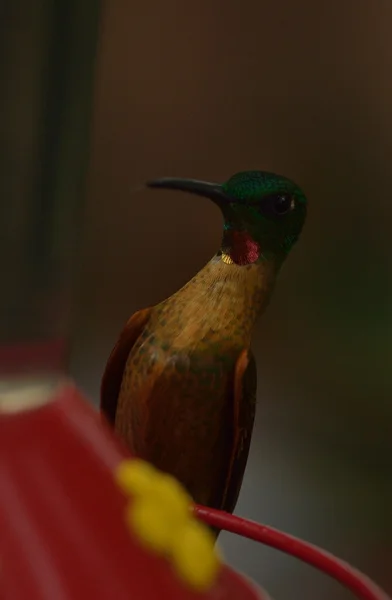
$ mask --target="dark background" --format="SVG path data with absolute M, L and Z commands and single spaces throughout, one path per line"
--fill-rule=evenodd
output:
M 392 593 L 392 418 L 390 354 L 392 318 L 390 304 L 391 261 L 392 45 L 391 37 L 392 5 L 389 0 L 331 0 L 325 4 L 308 0 L 184 2 L 151 0 L 141 3 L 113 0 L 103 6 L 96 67 L 87 192 L 76 195 L 70 167 L 57 182 L 58 207 L 73 207 L 76 216 L 82 196 L 87 198 L 77 250 L 78 273 L 73 314 L 71 373 L 94 404 L 98 404 L 99 382 L 106 360 L 123 323 L 135 310 L 161 301 L 185 283 L 215 253 L 221 237 L 221 216 L 209 201 L 169 192 L 130 191 L 148 178 L 171 175 L 223 181 L 237 171 L 249 169 L 272 170 L 291 177 L 302 186 L 309 199 L 309 215 L 303 234 L 281 273 L 270 307 L 257 326 L 253 340 L 259 375 L 257 424 L 237 513 L 278 527 L 322 546 L 364 570 Z M 275 600 L 349 600 L 350 594 L 324 576 L 272 550 L 223 533 L 219 541 L 229 562 L 261 583 Z M 26 197 L 33 165 L 36 118 L 27 85 L 11 88 L 7 108 L 14 120 L 3 118 L 3 148 L 10 139 L 19 161 L 11 179 L 10 151 L 3 155 L 3 198 L 12 197 L 13 222 L 8 221 L 9 244 L 18 228 L 17 200 Z M 84 11 L 74 48 L 73 83 L 63 90 L 62 101 L 74 88 L 73 107 L 89 96 L 80 62 L 91 51 L 83 46 L 87 30 L 94 39 L 94 5 Z M 8 55 L 20 61 L 3 76 L 33 81 L 32 66 L 38 41 L 21 33 Z M 67 147 L 69 167 L 80 145 L 87 146 L 88 99 L 82 120 L 70 118 L 71 141 Z M 81 226 L 58 210 L 54 230 L 72 237 Z M 18 16 L 26 32 L 39 31 L 36 11 L 26 18 L 26 5 Z M 23 331 L 37 321 L 20 308 L 24 321 Z M 50 327 L 65 319 L 60 308 Z M 37 2 L 43 16 L 49 3 Z

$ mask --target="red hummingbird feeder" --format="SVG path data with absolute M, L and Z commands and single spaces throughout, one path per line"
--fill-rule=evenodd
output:
M 67 600 L 136 598 L 142 600 L 267 600 L 267 593 L 225 565 L 211 542 L 205 523 L 257 541 L 292 555 L 335 578 L 362 600 L 388 600 L 388 596 L 370 580 L 347 564 L 315 546 L 263 525 L 188 502 L 186 494 L 174 479 L 157 471 L 147 463 L 131 457 L 97 413 L 69 380 L 37 378 L 29 382 L 19 379 L 17 383 L 0 387 L 0 526 L 1 536 L 0 559 L 0 597 L 5 600 Z

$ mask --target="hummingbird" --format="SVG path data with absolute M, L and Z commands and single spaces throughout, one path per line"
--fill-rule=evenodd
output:
M 257 378 L 256 364 L 251 349 L 251 335 L 256 321 L 268 305 L 278 272 L 301 232 L 306 217 L 307 201 L 304 194 L 296 184 L 286 177 L 263 171 L 239 172 L 222 184 L 189 179 L 167 177 L 146 182 L 148 188 L 175 190 L 207 198 L 219 208 L 223 217 L 223 235 L 219 250 L 204 267 L 178 291 L 157 305 L 140 310 L 130 317 L 109 357 L 101 382 L 101 411 L 131 452 L 178 479 L 196 503 L 232 513 L 236 506 L 248 457 L 255 415 Z

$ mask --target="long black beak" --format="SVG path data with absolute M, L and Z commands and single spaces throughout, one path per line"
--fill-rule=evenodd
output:
M 148 181 L 145 185 L 148 187 L 183 191 L 208 198 L 221 207 L 228 202 L 229 199 L 224 192 L 221 185 L 216 183 L 212 183 L 191 179 L 187 179 L 166 177 L 164 178 Z

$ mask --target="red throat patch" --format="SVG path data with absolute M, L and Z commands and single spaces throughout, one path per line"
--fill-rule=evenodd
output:
M 255 263 L 260 255 L 260 248 L 258 243 L 254 241 L 252 237 L 246 231 L 231 231 L 229 237 L 229 250 L 228 254 L 235 264 L 240 265 L 245 265 Z

